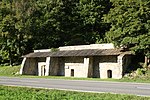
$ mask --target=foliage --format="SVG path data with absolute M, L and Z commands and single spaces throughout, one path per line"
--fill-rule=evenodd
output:
M 109 10 L 111 5 L 109 1 L 110 0 L 100 0 L 102 1 L 97 0 L 93 1 L 93 0 L 84 1 L 84 0 L 43 0 L 10 0 L 12 1 L 6 0 L 1 0 L 0 3 L 0 48 L 1 56 L 0 54 L 0 59 L 1 59 L 0 63 L 10 63 L 11 66 L 14 63 L 19 61 L 20 56 L 29 52 L 35 49 L 54 48 L 56 48 L 60 46 L 68 45 L 87 44 L 94 43 L 98 40 L 103 40 L 106 29 L 108 29 L 107 25 L 102 22 L 103 13 L 104 14 L 108 13 Z
M 110 4 L 109 0 L 88 0 L 90 1 L 81 0 L 81 1 L 78 6 L 77 9 L 78 7 L 78 14 L 80 15 L 79 19 L 80 17 L 80 28 L 82 28 L 78 31 L 81 33 L 82 31 L 82 36 L 84 36 L 83 38 L 87 44 L 98 42 L 100 43 L 101 42 L 106 42 L 104 41 L 105 33 L 108 29 L 108 25 L 102 21 L 104 20 L 102 19 L 103 15 L 108 13 L 110 8 L 111 8 L 111 2 Z
M 150 16 L 150 0 L 124 0 L 126 1 L 120 0 L 1 0 L 0 3 L 0 64 L 8 63 L 12 65 L 17 62 L 20 62 L 21 55 L 28 53 L 35 49 L 56 48 L 60 46 L 69 45 L 75 45 L 108 42 L 112 42 L 119 46 L 123 46 L 127 47 L 131 49 L 136 53 L 140 53 L 144 55 L 149 58 L 150 56 Z
M 8 63 L 8 60 L 11 66 L 14 62 L 18 62 L 20 56 L 21 56 L 25 49 L 25 44 L 27 40 L 26 39 L 28 31 L 27 30 L 27 24 L 30 13 L 29 10 L 30 9 L 28 1 L 21 0 L 13 0 L 9 1 L 4 0 L 0 1 L 0 13 L 1 11 L 0 18 L 0 38 L 1 38 L 0 42 L 0 46 L 1 50 L 0 49 L 1 55 L 0 54 L 2 61 L 1 63 Z
M 59 48 L 51 48 L 50 50 L 53 52 L 59 51 Z
M 113 42 L 118 46 L 124 46 L 128 48 L 130 48 L 136 52 L 134 53 L 137 53 L 142 52 L 145 56 L 149 57 L 150 45 L 150 28 L 149 30 L 150 24 L 150 1 L 148 0 L 124 0 L 126 1 L 120 0 L 111 0 L 111 1 L 113 4 L 113 8 L 111 8 L 110 12 L 104 18 L 106 22 L 110 23 L 111 26 L 110 31 L 107 32 L 106 37 L 109 42 Z
M 138 74 L 136 75 L 144 75 L 146 71 L 146 69 L 138 68 L 136 73 Z
M 30 100 L 28 99 L 33 100 L 84 100 L 82 99 L 87 100 L 109 100 L 113 98 L 113 100 L 130 100 L 128 99 L 137 100 L 146 100 L 150 99 L 149 97 L 143 97 L 131 95 L 122 95 L 118 94 L 102 93 L 90 93 L 80 92 L 64 91 L 56 90 L 40 89 L 28 88 L 18 87 L 14 87 L 0 86 L 0 99 L 3 100 L 9 99 L 14 100 Z

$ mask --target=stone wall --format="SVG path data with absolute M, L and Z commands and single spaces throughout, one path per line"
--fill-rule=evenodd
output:
M 129 64 L 129 61 L 128 56 L 122 55 L 118 56 L 107 56 L 91 57 L 85 58 L 87 57 L 69 57 L 55 58 L 51 58 L 50 73 L 50 75 L 63 75 L 67 77 L 71 77 L 71 73 L 73 72 L 73 77 L 85 77 L 83 78 L 89 77 L 106 78 L 108 78 L 108 71 L 109 69 L 112 73 L 112 77 L 110 78 L 118 79 L 122 78 L 123 74 L 123 69 L 124 71 Z
M 65 76 L 65 62 L 64 64 L 65 59 L 63 58 L 59 58 L 59 62 L 58 75 L 61 76 Z
M 66 77 L 70 77 L 72 72 L 71 73 L 71 69 L 74 73 L 74 77 L 85 77 L 83 78 L 89 77 L 106 78 L 108 78 L 107 72 L 108 70 L 112 70 L 112 78 L 121 78 L 122 76 L 122 66 L 119 65 L 118 62 L 117 56 L 101 56 L 97 57 L 87 57 L 89 58 L 83 57 L 68 57 L 64 58 L 65 60 L 64 59 L 65 65 L 65 75 Z
M 84 63 L 84 57 L 64 57 L 65 64 L 66 63 Z
M 46 62 L 46 58 L 24 58 L 21 65 L 20 74 L 27 75 L 38 75 L 39 71 L 38 70 L 38 63 L 41 62 Z
M 73 77 L 85 77 L 83 78 L 89 77 L 104 78 L 108 78 L 108 71 L 111 71 L 112 76 L 110 77 L 117 79 L 122 78 L 122 77 L 130 63 L 131 63 L 131 57 L 130 55 L 122 54 L 118 56 L 103 56 L 85 57 L 56 57 L 38 58 L 24 58 L 24 59 L 21 66 L 22 66 L 20 70 L 20 74 L 31 75 L 38 75 L 38 63 L 40 63 L 40 62 L 46 65 L 45 69 L 46 69 L 45 75 L 47 76 L 50 75 L 55 76 L 59 75 L 69 77 L 73 75 Z
M 46 62 L 46 58 L 45 57 L 41 57 L 39 58 L 35 58 L 33 59 L 37 59 L 38 62 Z
M 51 75 L 56 76 L 54 75 L 63 76 L 69 76 L 70 72 L 69 73 L 70 68 L 73 69 L 77 69 L 75 68 L 80 67 L 78 66 L 82 63 L 83 66 L 84 58 L 82 57 L 51 57 L 50 64 L 50 70 L 49 68 L 50 74 L 48 75 Z M 68 68 L 65 66 L 69 66 L 69 70 L 65 69 Z
M 74 73 L 73 77 L 87 77 L 87 75 L 85 76 L 84 64 L 82 63 L 65 63 L 65 76 L 67 77 L 71 77 L 71 69 L 72 71 L 73 69 Z
M 99 64 L 99 68 L 100 78 L 107 78 L 109 77 L 108 73 L 109 75 L 108 71 L 111 71 L 111 78 L 118 79 L 122 78 L 124 74 L 124 73 L 131 62 L 131 55 L 122 54 L 118 56 L 114 56 L 110 57 L 110 55 L 108 59 L 104 58 L 106 59 L 103 58 L 103 60 L 102 58 Z
M 57 76 L 58 75 L 59 65 L 59 58 L 51 58 L 50 63 L 50 65 L 49 74 L 53 76 Z
M 94 57 L 89 57 L 89 61 L 88 72 L 88 76 L 89 78 L 93 77 L 93 63 Z
M 37 66 L 38 62 L 37 59 L 33 58 L 26 58 L 26 59 L 23 65 L 21 66 L 23 66 L 22 70 L 22 74 L 27 75 L 38 75 L 38 64 Z
M 117 63 L 111 63 L 107 62 L 109 63 L 99 63 L 100 73 L 100 78 L 102 79 L 111 78 L 118 79 L 122 78 L 122 66 L 118 66 L 120 65 Z M 110 78 L 108 74 L 109 74 L 108 70 L 109 71 L 111 71 L 111 76 Z
M 99 63 L 107 63 L 105 62 L 110 63 L 117 63 L 117 56 L 101 56 L 97 57 L 94 57 L 93 60 L 93 77 L 96 78 L 100 78 L 100 69 L 99 71 L 100 67 L 99 69 Z
M 56 75 L 70 77 L 71 75 L 71 70 L 74 70 L 74 75 L 72 76 L 77 77 L 87 77 L 92 75 L 92 72 L 91 74 L 92 68 L 91 70 L 92 64 L 90 68 L 89 65 L 90 67 L 89 60 L 87 57 L 86 59 L 83 57 L 60 57 L 58 58 L 52 57 L 50 61 L 50 74 L 48 75 L 54 75 L 54 76 Z M 87 73 L 90 72 L 89 74 Z
M 65 65 L 64 68 L 65 66 L 65 76 L 67 77 L 71 77 L 71 70 L 75 71 L 72 73 L 74 73 L 73 77 L 87 77 L 87 75 L 85 76 L 84 61 L 84 57 L 66 57 L 64 58 L 65 60 L 64 59 L 65 63 L 64 61 Z

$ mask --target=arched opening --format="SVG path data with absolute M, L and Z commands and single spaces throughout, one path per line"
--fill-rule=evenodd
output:
M 71 76 L 74 77 L 74 69 L 71 69 Z
M 112 70 L 107 70 L 107 74 L 108 78 L 112 78 Z

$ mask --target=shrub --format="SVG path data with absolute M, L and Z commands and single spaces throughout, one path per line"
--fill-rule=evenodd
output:
M 138 68 L 136 72 L 138 76 L 139 75 L 145 75 L 146 71 L 146 69 L 142 68 Z

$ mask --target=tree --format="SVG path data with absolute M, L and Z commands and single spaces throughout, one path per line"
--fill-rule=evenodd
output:
M 1 60 L 2 58 L 4 63 L 9 61 L 11 66 L 13 62 L 18 62 L 19 57 L 23 54 L 30 52 L 35 49 L 54 48 L 61 46 L 67 45 L 71 45 L 86 44 L 95 43 L 96 41 L 100 42 L 104 41 L 105 32 L 108 28 L 108 24 L 107 23 L 103 23 L 103 19 L 102 18 L 104 14 L 107 14 L 111 6 L 111 3 L 107 0 L 3 0 L 1 1 L 0 2 L 0 39 L 1 37 L 0 43 L 0 47 L 1 53 L 0 58 Z
M 29 29 L 31 38 L 29 40 L 32 44 L 32 49 L 41 49 L 48 48 L 57 47 L 61 44 L 59 44 L 60 38 L 59 34 L 60 32 L 60 27 L 59 20 L 57 16 L 58 16 L 62 15 L 59 13 L 60 5 L 61 5 L 60 0 L 38 0 L 35 4 L 35 9 L 34 11 L 30 17 L 30 27 Z
M 97 42 L 101 43 L 102 42 L 106 42 L 104 41 L 105 33 L 108 29 L 108 24 L 103 22 L 103 18 L 102 20 L 103 15 L 108 13 L 111 7 L 111 4 L 109 0 L 80 0 L 80 2 L 77 7 L 78 9 L 78 11 L 77 11 L 79 14 L 80 21 L 79 26 L 80 24 L 80 29 L 79 31 L 83 33 L 81 33 L 85 42 L 86 43 L 88 44 Z
M 90 0 L 86 1 L 80 0 L 45 0 L 43 1 L 39 0 L 37 3 L 37 8 L 34 14 L 33 13 L 32 22 L 31 33 L 34 34 L 32 40 L 30 41 L 33 41 L 35 45 L 35 49 L 41 48 L 54 47 L 58 47 L 64 45 L 69 45 L 86 44 L 95 43 L 96 41 L 100 41 L 102 42 L 104 37 L 105 31 L 108 29 L 106 24 L 102 22 L 102 18 L 104 14 L 108 13 L 109 10 L 111 6 L 109 0 L 100 0 L 102 1 L 96 0 Z
M 124 46 L 131 49 L 132 50 L 136 53 L 142 52 L 145 56 L 146 59 L 148 59 L 150 56 L 150 52 L 149 54 L 150 48 L 150 16 L 150 1 L 148 0 L 111 0 L 112 4 L 113 2 L 113 7 L 108 14 L 104 16 L 105 22 L 106 22 L 110 23 L 111 27 L 109 31 L 106 33 L 107 41 L 115 43 L 115 45 L 120 46 Z M 145 64 L 147 67 L 147 60 L 145 60 Z
M 13 55 L 13 52 L 15 52 L 14 48 L 12 47 L 15 46 L 15 42 L 14 39 L 16 36 L 15 32 L 16 33 L 15 25 L 16 19 L 13 15 L 15 14 L 11 11 L 12 7 L 12 2 L 6 2 L 8 1 L 4 2 L 4 1 L 0 3 L 1 4 L 0 7 L 1 7 L 0 9 L 2 13 L 1 14 L 0 28 L 1 44 L 0 42 L 1 51 L 1 55 L 4 60 L 9 60 L 10 65 L 12 65 L 12 62 L 15 55 Z
M 23 0 L 16 0 L 6 1 L 4 0 L 0 2 L 0 13 L 1 11 L 0 20 L 0 35 L 1 39 L 0 43 L 1 51 L 1 56 L 4 61 L 6 61 L 5 64 L 8 60 L 10 65 L 11 65 L 15 62 L 18 61 L 19 57 L 22 55 L 24 47 L 24 42 L 27 40 L 23 37 L 27 37 L 26 32 L 27 28 L 26 25 L 29 13 L 28 11 L 29 6 L 26 6 L 30 3 L 28 1 L 28 3 Z

